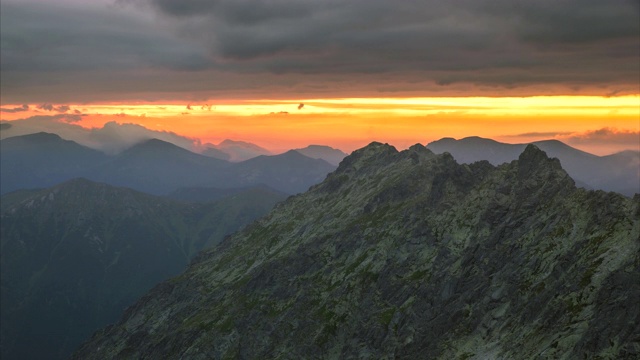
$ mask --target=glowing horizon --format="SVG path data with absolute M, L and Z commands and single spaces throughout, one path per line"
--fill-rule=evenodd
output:
M 629 143 L 629 138 L 640 132 L 640 94 L 608 97 L 598 96 L 466 97 L 355 98 L 271 100 L 206 101 L 195 103 L 107 103 L 52 105 L 32 104 L 21 105 L 3 104 L 2 120 L 13 121 L 34 116 L 57 116 L 58 121 L 65 121 L 87 128 L 99 128 L 109 121 L 138 124 L 152 130 L 168 131 L 206 143 L 217 143 L 227 138 L 252 142 L 276 152 L 312 144 L 322 144 L 336 147 L 348 152 L 374 141 L 388 142 L 399 148 L 405 148 L 416 143 L 425 143 L 444 137 L 462 138 L 469 136 L 481 136 L 509 143 L 528 142 L 546 139 L 558 139 L 583 150 L 602 155 L 626 149 L 640 150 L 640 144 Z M 609 128 L 608 139 L 596 131 Z M 626 143 L 617 142 L 618 134 L 624 135 Z M 8 113 L 7 109 L 18 109 L 27 105 L 27 109 Z M 586 139 L 596 133 L 601 139 Z

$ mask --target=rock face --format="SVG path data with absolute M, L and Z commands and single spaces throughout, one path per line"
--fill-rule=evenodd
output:
M 420 144 L 400 153 L 386 144 L 374 143 L 349 155 L 324 182 L 278 205 L 269 215 L 196 258 L 186 272 L 154 288 L 125 312 L 120 322 L 98 332 L 74 354 L 74 359 L 96 358 L 105 359 L 333 358 L 520 359 L 547 358 L 638 358 L 640 354 L 640 240 L 640 197 L 629 199 L 614 193 L 578 189 L 556 159 L 551 159 L 534 146 L 528 146 L 517 160 L 494 168 L 488 161 L 459 166 L 449 154 L 435 155 Z

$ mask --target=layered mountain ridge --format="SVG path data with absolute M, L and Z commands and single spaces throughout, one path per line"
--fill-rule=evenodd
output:
M 66 359 L 74 349 L 95 330 L 117 320 L 123 310 L 154 285 L 183 271 L 197 252 L 220 242 L 223 238 L 268 212 L 274 204 L 286 198 L 284 194 L 256 189 L 247 189 L 205 204 L 188 204 L 83 179 L 74 179 L 51 188 L 35 191 L 13 193 L 2 197 L 0 256 L 2 307 L 0 326 L 1 358 L 6 359 Z
M 349 155 L 321 184 L 278 205 L 270 214 L 197 257 L 185 273 L 159 285 L 126 311 L 120 322 L 98 332 L 74 354 L 74 360 L 91 356 L 108 359 L 170 358 L 392 358 L 571 358 L 589 356 L 628 358 L 640 355 L 639 337 L 640 311 L 635 303 L 640 296 L 640 196 L 630 200 L 618 194 L 579 189 L 557 161 L 530 144 L 516 161 L 496 167 L 486 161 L 460 165 L 448 154 L 436 155 L 420 144 L 401 152 L 386 144 L 374 143 Z
M 557 140 L 543 140 L 532 143 L 552 157 L 559 158 L 564 168 L 580 186 L 589 189 L 599 189 L 609 191 L 615 191 L 630 197 L 640 192 L 640 152 L 631 150 L 604 156 L 597 156 L 571 147 Z M 486 160 L 494 165 L 498 165 L 515 160 L 528 144 L 510 144 L 479 137 L 468 137 L 457 140 L 452 138 L 444 138 L 427 144 L 427 148 L 437 153 L 450 152 L 459 163 L 472 163 L 477 161 Z
M 54 134 L 40 133 L 3 139 L 0 143 L 2 148 L 1 154 L 2 179 L 0 190 L 2 194 L 16 190 L 49 187 L 74 178 L 80 177 L 117 186 L 122 186 L 157 195 L 165 195 L 184 187 L 204 187 L 235 188 L 264 184 L 276 190 L 290 194 L 306 191 L 311 186 L 323 180 L 326 175 L 337 167 L 321 159 L 310 158 L 294 151 L 272 156 L 260 155 L 245 161 L 232 163 L 219 159 L 195 153 L 168 142 L 156 139 L 152 139 L 139 143 L 117 155 L 110 156 L 61 138 Z

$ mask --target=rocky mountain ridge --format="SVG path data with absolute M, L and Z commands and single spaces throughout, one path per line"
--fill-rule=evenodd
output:
M 640 152 L 629 150 L 605 156 L 599 156 L 576 149 L 557 140 L 543 140 L 532 143 L 552 157 L 560 159 L 564 168 L 577 183 L 581 187 L 592 189 L 618 192 L 629 197 L 640 192 Z M 457 140 L 452 138 L 444 138 L 427 144 L 427 148 L 437 153 L 450 152 L 459 163 L 472 163 L 477 161 L 486 160 L 494 165 L 498 165 L 516 160 L 528 144 L 515 144 L 503 143 L 490 139 L 478 137 L 468 137 Z
M 640 297 L 640 197 L 629 199 L 617 194 L 578 189 L 556 159 L 551 159 L 534 146 L 528 146 L 516 161 L 496 167 L 485 161 L 461 166 L 448 154 L 436 155 L 419 144 L 401 153 L 386 144 L 374 143 L 349 155 L 325 181 L 277 206 L 270 214 L 196 258 L 185 273 L 159 285 L 127 310 L 119 323 L 99 331 L 73 355 L 75 360 L 93 356 L 106 359 L 310 358 L 430 358 L 435 359 L 532 358 L 575 358 L 579 357 L 630 358 L 639 356 L 640 312 L 635 301 Z

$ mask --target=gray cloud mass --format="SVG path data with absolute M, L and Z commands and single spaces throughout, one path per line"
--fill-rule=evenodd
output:
M 461 83 L 509 89 L 534 85 L 563 86 L 574 89 L 601 88 L 603 93 L 639 92 L 640 10 L 637 0 L 545 0 L 535 1 L 493 0 L 419 1 L 355 0 L 349 1 L 327 0 L 120 0 L 108 7 L 69 8 L 30 2 L 24 4 L 8 0 L 2 3 L 2 55 L 3 90 L 25 91 L 34 85 L 32 73 L 44 80 L 67 73 L 71 83 L 83 80 L 94 83 L 95 93 L 122 91 L 130 88 L 130 83 L 121 79 L 133 77 L 138 83 L 135 90 L 140 92 L 241 91 L 275 83 L 286 87 L 322 76 L 329 88 L 339 88 L 345 80 L 369 88 L 369 77 L 401 88 L 420 82 L 447 85 Z M 234 85 L 218 84 L 230 76 Z M 342 79 L 337 81 L 328 78 L 337 75 Z M 97 84 L 107 76 L 111 81 Z M 201 76 L 184 76 L 194 72 Z

